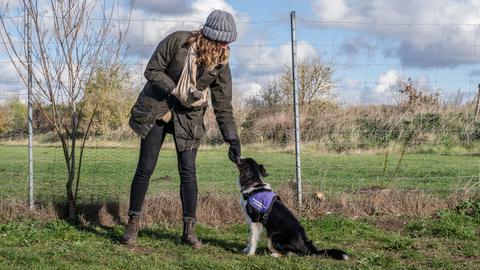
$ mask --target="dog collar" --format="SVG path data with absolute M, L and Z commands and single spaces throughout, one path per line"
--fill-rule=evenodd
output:
M 249 194 L 255 191 L 260 189 L 271 190 L 271 189 L 269 184 L 261 183 L 250 187 L 241 189 L 241 192 L 244 196 Z

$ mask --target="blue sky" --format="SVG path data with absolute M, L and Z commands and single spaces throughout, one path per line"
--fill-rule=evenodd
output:
M 450 98 L 460 90 L 467 99 L 473 97 L 480 79 L 478 70 L 479 16 L 480 3 L 473 1 L 407 1 L 262 1 L 261 5 L 255 5 L 253 1 L 232 1 L 232 5 L 240 12 L 248 14 L 252 21 L 263 21 L 273 18 L 288 17 L 289 10 L 296 10 L 297 18 L 297 38 L 302 41 L 304 46 L 299 45 L 299 51 L 313 45 L 316 52 L 324 62 L 332 62 L 337 68 L 337 94 L 342 101 L 355 103 L 384 102 L 392 101 L 391 90 L 395 89 L 398 79 L 414 78 L 421 87 L 428 89 L 436 89 L 442 92 L 445 98 Z M 289 42 L 288 20 L 283 28 L 275 25 L 280 23 L 267 24 L 267 43 Z M 255 34 L 263 33 L 264 23 L 255 27 Z
M 407 0 L 374 0 L 366 1 L 344 0 L 313 0 L 309 1 L 273 0 L 254 1 L 250 0 L 181 0 L 177 1 L 163 0 L 136 0 L 132 15 L 133 19 L 127 41 L 127 56 L 132 72 L 134 85 L 140 89 L 144 81 L 142 77 L 144 65 L 158 42 L 170 31 L 198 29 L 212 9 L 223 9 L 233 13 L 238 23 L 239 39 L 232 45 L 232 66 L 235 90 L 238 96 L 256 95 L 262 87 L 267 86 L 280 75 L 290 63 L 290 29 L 289 12 L 295 9 L 297 17 L 297 35 L 299 60 L 316 57 L 335 66 L 336 94 L 339 102 L 355 104 L 388 103 L 395 101 L 393 93 L 401 79 L 413 78 L 419 87 L 439 90 L 445 99 L 461 91 L 467 101 L 473 98 L 480 80 L 480 68 L 478 64 L 480 52 L 480 0 L 427 0 L 423 1 Z M 0 70 L 0 91 L 14 94 L 24 90 L 21 84 L 7 86 L 2 82 L 14 80 L 15 76 L 5 64 Z M 125 5 L 123 16 L 127 13 Z

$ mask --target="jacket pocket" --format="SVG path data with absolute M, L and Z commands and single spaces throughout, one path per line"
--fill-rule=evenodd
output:
M 146 98 L 142 91 L 137 99 L 135 103 L 131 109 L 131 119 L 135 122 L 139 124 L 141 124 L 150 123 L 154 121 L 153 119 L 153 115 L 151 103 L 146 101 Z

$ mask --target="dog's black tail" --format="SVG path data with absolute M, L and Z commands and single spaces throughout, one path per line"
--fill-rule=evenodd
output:
M 313 245 L 312 241 L 308 241 L 308 247 L 311 255 L 317 256 L 325 258 L 330 258 L 338 260 L 348 260 L 349 258 L 348 254 L 345 252 L 341 250 L 337 249 L 325 249 L 319 250 Z

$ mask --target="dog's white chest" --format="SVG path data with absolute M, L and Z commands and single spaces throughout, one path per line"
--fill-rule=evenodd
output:
M 244 215 L 248 223 L 250 224 L 252 221 L 246 210 L 247 202 L 243 197 L 244 196 L 241 196 L 239 202 L 242 212 Z

